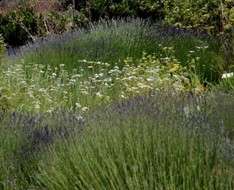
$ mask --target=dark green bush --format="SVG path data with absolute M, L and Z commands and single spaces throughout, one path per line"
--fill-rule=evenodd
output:
M 2 37 L 0 34 L 0 64 L 1 62 L 2 56 L 4 52 L 5 48 L 4 42 Z
M 37 34 L 38 28 L 38 19 L 35 13 L 32 8 L 26 7 L 22 7 L 5 15 L 0 15 L 0 34 L 1 32 L 4 38 L 7 43 L 13 46 L 23 45 L 27 41 L 33 38 L 32 37 L 32 36 Z
M 1 34 L 0 35 L 0 54 L 3 53 L 4 49 L 4 40 Z
M 158 18 L 158 19 L 162 17 L 163 12 L 162 10 L 163 6 L 160 0 L 131 0 L 113 0 L 109 1 L 105 0 L 91 0 L 89 5 L 91 10 L 92 18 L 96 19 L 97 15 L 99 17 L 119 17 L 123 16 L 140 17 L 145 18 L 147 17 Z

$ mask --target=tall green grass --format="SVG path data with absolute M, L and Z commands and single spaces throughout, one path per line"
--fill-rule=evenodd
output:
M 207 137 L 207 135 L 178 126 L 173 126 L 159 125 L 148 118 L 137 118 L 131 119 L 126 121 L 116 120 L 113 125 L 109 125 L 108 121 L 103 122 L 101 126 L 95 124 L 88 129 L 84 134 L 66 142 L 63 142 L 52 148 L 46 162 L 41 163 L 40 168 L 40 173 L 37 177 L 41 186 L 49 190 L 96 189 L 127 189 L 132 190 L 149 189 L 158 189 L 171 190 L 175 189 L 182 190 L 199 190 L 204 189 L 211 190 L 215 189 L 220 190 L 230 190 L 234 188 L 234 177 L 233 168 L 223 162 L 219 154 L 219 140 L 214 136 Z

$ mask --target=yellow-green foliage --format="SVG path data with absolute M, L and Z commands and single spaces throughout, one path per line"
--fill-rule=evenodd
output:
M 176 26 L 188 28 L 200 28 L 212 33 L 226 32 L 224 31 L 232 27 L 233 27 L 234 21 L 234 10 L 233 8 L 234 4 L 232 0 L 198 0 L 194 1 L 188 0 L 166 0 L 164 4 L 165 6 L 165 21 L 170 24 L 175 24 Z

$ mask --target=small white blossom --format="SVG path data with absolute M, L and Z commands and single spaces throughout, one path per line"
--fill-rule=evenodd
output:
M 52 78 L 54 78 L 58 75 L 56 73 L 52 73 Z
M 100 97 L 104 97 L 103 96 L 99 91 L 98 93 L 97 91 L 96 96 Z
M 75 105 L 77 108 L 81 108 L 82 107 L 80 103 L 75 103 Z
M 189 117 L 190 111 L 189 107 L 187 106 L 186 105 L 183 109 L 184 113 L 186 117 Z
M 40 104 L 38 103 L 36 103 L 34 107 L 36 109 L 40 109 Z
M 234 76 L 234 73 L 232 72 L 230 73 L 225 73 L 222 75 L 222 79 L 230 78 Z
M 85 112 L 89 110 L 89 108 L 88 107 L 84 107 L 80 110 L 83 112 Z
M 151 82 L 155 81 L 155 78 L 151 76 L 152 77 L 147 78 L 148 83 L 149 82 Z

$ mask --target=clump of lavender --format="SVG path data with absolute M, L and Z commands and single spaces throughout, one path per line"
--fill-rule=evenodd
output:
M 227 141 L 225 128 L 222 116 L 215 118 L 218 108 L 213 103 L 213 98 L 220 98 L 220 95 L 195 96 L 190 94 L 184 95 L 179 95 L 173 92 L 171 93 L 153 93 L 146 96 L 140 96 L 118 102 L 104 108 L 100 108 L 87 117 L 87 127 L 80 139 L 73 138 L 51 149 L 48 157 L 54 159 L 48 163 L 40 162 L 38 180 L 42 186 L 53 188 L 62 188 L 71 189 L 75 185 L 81 189 L 100 189 L 104 188 L 137 189 L 155 189 L 159 188 L 168 189 L 174 188 L 189 189 L 225 189 L 230 190 L 234 188 L 233 164 L 233 141 Z M 229 96 L 222 96 L 223 102 Z
M 58 168 L 64 164 L 67 169 L 71 168 L 71 163 L 75 164 L 78 168 L 81 166 L 74 163 L 83 163 L 75 153 L 80 150 L 83 151 L 81 145 L 88 151 L 94 151 L 94 156 L 86 158 L 87 162 L 91 164 L 96 155 L 95 151 L 100 145 L 102 148 L 100 162 L 104 162 L 107 157 L 105 151 L 110 151 L 112 144 L 118 150 L 119 146 L 124 143 L 122 137 L 130 141 L 122 148 L 128 152 L 132 150 L 133 144 L 138 142 L 136 138 L 144 138 L 140 141 L 147 143 L 146 139 L 151 138 L 148 136 L 142 136 L 139 134 L 157 134 L 157 138 L 160 139 L 170 147 L 181 138 L 185 138 L 190 148 L 198 146 L 204 142 L 207 149 L 207 154 L 212 155 L 207 161 L 215 168 L 216 162 L 223 161 L 229 164 L 233 163 L 233 142 L 231 134 L 232 125 L 231 121 L 234 112 L 233 107 L 232 95 L 219 93 L 200 96 L 189 94 L 178 94 L 178 92 L 156 92 L 146 95 L 136 96 L 126 100 L 117 101 L 105 107 L 101 107 L 91 110 L 84 115 L 62 110 L 48 114 L 37 114 L 35 115 L 23 113 L 1 113 L 1 127 L 0 129 L 3 140 L 12 146 L 8 147 L 2 143 L 0 149 L 4 154 L 4 158 L 11 162 L 2 164 L 2 172 L 8 163 L 13 166 L 8 172 L 12 173 L 12 178 L 18 183 L 23 180 L 25 183 L 17 185 L 25 188 L 29 186 L 49 185 L 45 179 L 54 175 L 50 174 L 41 167 L 48 162 L 47 155 L 57 164 L 56 171 L 63 175 L 63 171 Z M 72 176 L 77 177 L 82 174 L 83 169 L 81 167 L 79 174 L 69 170 L 68 178 Z M 108 147 L 102 147 L 98 134 L 106 142 Z M 162 149 L 162 154 L 169 154 L 168 158 L 172 159 L 172 153 L 168 152 L 163 152 L 167 149 Z M 134 160 L 136 167 L 139 166 L 140 160 Z M 1 179 L 7 179 L 9 174 L 5 173 Z M 60 183 L 62 179 L 53 179 L 55 183 Z M 180 144 L 182 150 L 186 150 L 185 144 Z M 108 139 L 116 139 L 111 145 Z M 220 186 L 226 180 L 220 178 Z M 202 157 L 206 152 L 197 153 Z M 89 139 L 93 141 L 92 146 L 89 145 Z M 37 175 L 44 177 L 38 181 Z M 123 162 L 119 162 L 119 167 L 122 167 Z M 229 187 L 233 183 L 229 180 Z M 43 169 L 43 175 L 39 174 Z M 80 151 L 79 155 L 85 154 Z M 109 159 L 112 159 L 110 152 Z M 208 171 L 207 175 L 212 175 Z M 8 184 L 5 180 L 3 184 Z M 227 180 L 231 179 L 229 175 Z M 163 163 L 159 162 L 158 166 Z M 107 171 L 103 168 L 103 172 Z

